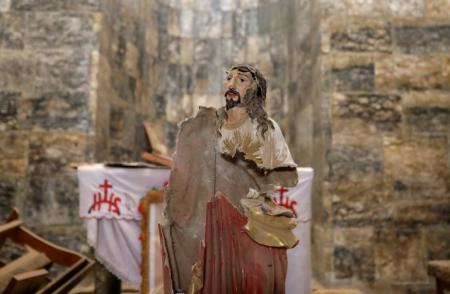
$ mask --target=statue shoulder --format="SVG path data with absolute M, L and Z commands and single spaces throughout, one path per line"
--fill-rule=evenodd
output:
M 269 128 L 270 135 L 274 138 L 276 138 L 284 140 L 283 132 L 282 131 L 280 127 L 277 122 L 273 119 L 269 117 L 269 120 L 272 124 L 273 128 Z
M 200 106 L 199 109 L 196 114 L 192 116 L 185 119 L 179 123 L 179 127 L 181 128 L 186 125 L 197 122 L 198 121 L 214 121 L 214 120 L 217 116 L 217 109 L 216 109 L 212 107 L 206 107 Z

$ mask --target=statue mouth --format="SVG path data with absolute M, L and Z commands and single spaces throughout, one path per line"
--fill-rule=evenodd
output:
M 237 93 L 237 91 L 233 89 L 228 89 L 230 90 L 227 90 L 224 96 L 229 99 L 233 99 L 233 100 L 237 97 L 240 101 L 240 95 L 238 91 Z

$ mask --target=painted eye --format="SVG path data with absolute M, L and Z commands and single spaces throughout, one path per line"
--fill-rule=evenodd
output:
M 241 78 L 240 80 L 241 82 L 245 82 L 245 80 Z

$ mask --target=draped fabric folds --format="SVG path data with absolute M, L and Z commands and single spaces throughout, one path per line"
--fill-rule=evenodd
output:
M 208 204 L 207 209 L 204 260 L 204 283 L 202 293 L 232 294 L 243 293 L 251 294 L 272 293 L 285 293 L 285 281 L 287 265 L 286 249 L 266 246 L 256 243 L 246 234 L 242 228 L 247 222 L 246 218 L 233 206 L 225 196 L 214 197 Z

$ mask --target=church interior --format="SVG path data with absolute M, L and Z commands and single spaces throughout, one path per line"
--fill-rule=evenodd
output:
M 0 218 L 3 223 L 15 206 L 24 225 L 42 238 L 86 256 L 93 256 L 79 212 L 79 186 L 76 166 L 85 163 L 145 161 L 141 153 L 153 151 L 143 123 L 148 123 L 170 157 L 175 149 L 180 122 L 196 114 L 200 106 L 221 107 L 224 102 L 222 85 L 227 68 L 236 63 L 254 64 L 267 78 L 267 112 L 280 126 L 295 162 L 300 166 L 314 169 L 311 200 L 311 241 L 312 293 L 436 294 L 442 285 L 450 285 L 450 0 L 59 0 L 0 0 Z M 447 279 L 439 286 L 429 264 L 437 260 L 446 261 Z

